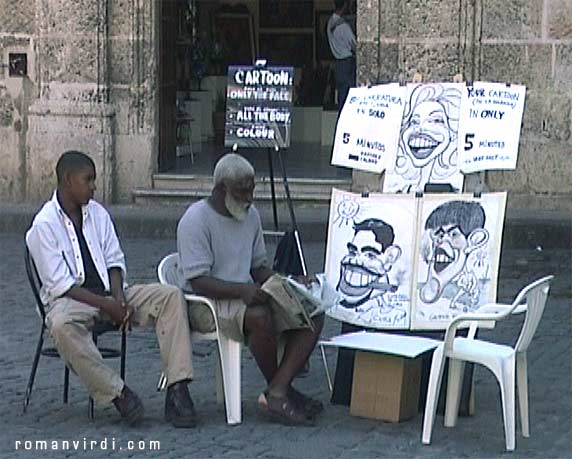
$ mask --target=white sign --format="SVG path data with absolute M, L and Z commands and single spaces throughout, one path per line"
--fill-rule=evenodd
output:
M 461 154 L 461 170 L 466 173 L 492 169 L 515 169 L 518 155 L 519 140 L 526 93 L 525 85 L 509 85 L 501 83 L 476 82 L 471 86 L 465 86 L 461 106 L 460 124 L 458 142 L 458 149 Z
M 401 120 L 404 107 L 406 88 L 395 83 L 371 87 L 351 88 L 339 118 L 337 125 L 331 164 L 372 172 L 380 173 L 386 169 L 394 160 L 397 148 Z

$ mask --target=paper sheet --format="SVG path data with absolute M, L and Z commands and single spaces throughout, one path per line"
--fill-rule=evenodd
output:
M 424 353 L 437 347 L 442 341 L 422 337 L 406 336 L 393 334 L 364 332 L 350 333 L 333 337 L 329 340 L 320 341 L 319 344 L 325 346 L 339 347 L 397 355 L 409 358 L 414 358 Z

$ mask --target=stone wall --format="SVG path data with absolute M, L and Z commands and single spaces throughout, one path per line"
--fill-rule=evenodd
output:
M 518 164 L 515 171 L 490 171 L 485 174 L 486 183 L 491 190 L 510 190 L 509 204 L 518 207 L 547 207 L 572 209 L 572 134 L 572 1 L 566 0 L 358 0 L 358 82 L 410 81 L 416 72 L 422 73 L 424 81 L 450 81 L 455 74 L 461 73 L 466 80 L 503 81 L 524 84 L 528 88 Z M 374 189 L 379 186 L 379 177 L 364 173 L 354 173 L 355 189 Z
M 115 111 L 115 184 L 113 200 L 117 202 L 130 202 L 132 189 L 139 187 L 151 187 L 152 173 L 156 170 L 158 150 L 158 64 L 157 60 L 158 36 L 158 2 L 154 0 L 107 0 L 109 7 L 110 99 Z
M 55 183 L 54 164 L 61 153 L 68 149 L 77 149 L 92 155 L 98 170 L 98 198 L 105 201 L 129 201 L 132 188 L 150 185 L 152 172 L 156 162 L 156 124 L 157 86 L 155 1 L 139 0 L 40 0 L 30 1 L 0 0 L 0 56 L 4 65 L 8 62 L 8 52 L 16 50 L 28 54 L 28 76 L 9 78 L 6 67 L 0 68 L 0 200 L 38 202 L 47 198 Z
M 11 52 L 29 52 L 33 45 L 33 36 L 35 28 L 35 9 L 34 2 L 23 2 L 19 0 L 0 0 L 0 174 L 0 201 L 23 201 L 25 194 L 25 184 L 22 179 L 25 166 L 27 119 L 27 113 L 31 98 L 35 92 L 32 81 L 29 77 L 23 78 L 9 78 L 8 63 L 8 57 Z M 33 63 L 28 60 L 28 68 L 32 67 L 33 73 Z

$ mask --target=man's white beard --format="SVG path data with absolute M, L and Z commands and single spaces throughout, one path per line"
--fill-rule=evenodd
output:
M 247 216 L 250 205 L 249 203 L 241 203 L 237 200 L 229 193 L 225 193 L 225 206 L 228 211 L 232 217 L 239 221 L 243 221 Z

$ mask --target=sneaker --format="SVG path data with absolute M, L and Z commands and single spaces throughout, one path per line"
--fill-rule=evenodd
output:
M 194 407 L 194 405 L 189 393 L 186 381 L 180 381 L 169 386 L 167 390 L 165 402 L 165 419 L 176 427 L 181 428 L 190 428 L 196 426 L 196 413 Z
M 142 403 L 138 396 L 125 385 L 120 395 L 113 400 L 114 405 L 121 415 L 122 418 L 128 425 L 133 426 L 139 423 L 143 418 L 144 412 L 144 408 Z

